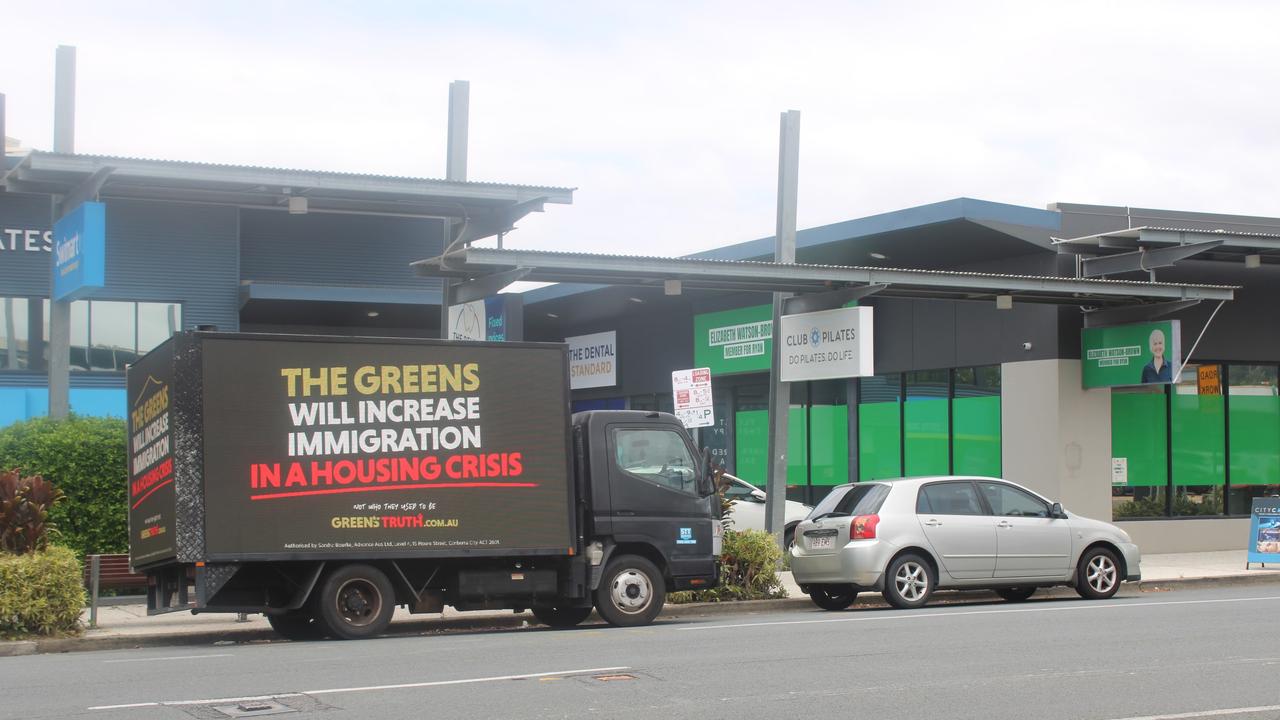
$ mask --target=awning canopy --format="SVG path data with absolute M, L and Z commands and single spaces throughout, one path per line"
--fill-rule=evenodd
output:
M 1257 263 L 1280 263 L 1280 235 L 1219 230 L 1143 226 L 1069 239 L 1054 239 L 1054 244 L 1060 252 L 1105 256 L 1119 255 L 1139 251 L 1170 251 L 1176 248 L 1201 249 L 1193 255 L 1196 259 L 1244 263 L 1247 256 L 1258 256 Z
M 444 277 L 468 281 L 453 287 L 452 302 L 495 292 L 514 280 L 659 287 L 669 280 L 679 280 L 681 290 L 706 290 L 808 293 L 874 288 L 879 296 L 968 300 L 993 300 L 996 296 L 1011 295 L 1017 301 L 1093 307 L 1120 307 L 1176 300 L 1231 300 L 1235 286 L 1229 286 L 1014 275 L 950 271 L 720 260 L 693 258 L 669 258 L 463 247 L 449 254 L 412 263 L 418 275 Z
M 42 193 L 80 199 L 136 199 L 217 204 L 297 212 L 384 214 L 414 217 L 435 217 L 465 220 L 464 242 L 508 231 L 514 222 L 548 203 L 571 204 L 573 189 L 563 188 L 340 173 L 86 155 L 74 155 L 32 151 L 3 176 L 3 184 L 12 192 Z

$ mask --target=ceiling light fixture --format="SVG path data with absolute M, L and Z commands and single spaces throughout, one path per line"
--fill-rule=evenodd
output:
M 869 255 L 872 258 L 878 260 L 884 260 L 888 258 L 885 254 L 878 252 L 870 252 Z
M 558 314 L 549 312 L 546 315 L 548 318 L 557 319 L 560 317 Z
M 629 297 L 628 300 L 634 303 L 643 303 L 644 301 L 643 299 L 636 297 Z
M 370 310 L 365 314 L 370 318 L 375 318 L 380 315 L 379 311 L 374 310 Z

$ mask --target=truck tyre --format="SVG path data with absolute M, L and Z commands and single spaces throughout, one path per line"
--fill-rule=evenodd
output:
M 595 602 L 596 608 L 602 618 L 613 626 L 638 626 L 650 624 L 660 612 L 665 601 L 665 580 L 651 561 L 636 555 L 622 555 L 611 560 L 606 568 L 596 592 Z
M 268 622 L 274 631 L 284 638 L 293 641 L 303 641 L 321 639 L 324 635 L 324 630 L 313 614 L 305 609 L 297 609 L 281 614 L 271 614 L 267 615 Z
M 588 618 L 591 612 L 592 607 L 566 607 L 536 606 L 531 609 L 533 614 L 538 621 L 553 628 L 568 628 L 576 626 Z
M 348 564 L 340 567 L 329 575 L 321 585 L 316 602 L 318 618 L 322 626 L 330 635 L 342 639 L 361 639 L 379 635 L 388 627 L 395 607 L 394 591 L 390 582 L 381 570 L 365 564 Z

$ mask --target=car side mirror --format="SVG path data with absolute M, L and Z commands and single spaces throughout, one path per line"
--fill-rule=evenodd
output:
M 1058 502 L 1054 502 L 1050 509 L 1050 517 L 1058 519 L 1064 519 L 1068 517 L 1062 505 Z
M 759 503 L 765 503 L 767 498 L 766 493 L 757 489 L 750 492 L 750 496 L 753 501 Z

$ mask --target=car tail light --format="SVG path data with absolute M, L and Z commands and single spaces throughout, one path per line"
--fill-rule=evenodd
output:
M 862 515 L 854 517 L 850 526 L 850 540 L 865 539 L 872 539 L 876 538 L 876 529 L 880 519 L 877 514 L 872 514 L 868 515 Z

